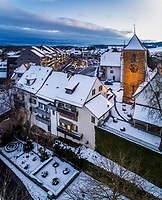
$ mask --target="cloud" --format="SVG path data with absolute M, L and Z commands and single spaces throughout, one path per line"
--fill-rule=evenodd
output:
M 48 39 L 60 38 L 69 39 L 73 38 L 81 41 L 85 40 L 86 41 L 103 42 L 107 43 L 107 42 L 123 41 L 124 36 L 130 32 L 128 31 L 120 31 L 113 29 L 100 26 L 94 24 L 76 20 L 68 18 L 61 18 L 63 17 L 55 18 L 45 17 L 44 15 L 40 15 L 20 9 L 7 5 L 7 3 L 3 2 L 0 8 L 0 32 L 3 36 L 3 34 L 8 35 L 8 37 L 27 37 L 42 38 L 46 39 L 48 36 Z

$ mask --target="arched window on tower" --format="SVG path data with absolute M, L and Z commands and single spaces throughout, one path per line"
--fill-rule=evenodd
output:
M 131 63 L 135 64 L 136 62 L 136 55 L 134 53 L 131 58 Z

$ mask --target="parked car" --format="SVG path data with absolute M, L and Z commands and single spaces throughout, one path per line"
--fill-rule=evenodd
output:
M 112 79 L 108 79 L 103 83 L 106 85 L 113 85 L 113 81 L 114 82 Z
M 67 72 L 74 72 L 75 68 L 74 67 L 70 67 Z

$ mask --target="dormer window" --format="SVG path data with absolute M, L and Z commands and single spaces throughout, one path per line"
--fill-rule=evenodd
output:
M 72 94 L 75 90 L 79 84 L 79 83 L 80 82 L 76 83 L 71 82 L 65 89 L 65 93 L 70 94 Z
M 35 73 L 32 73 L 29 77 L 27 74 L 26 79 L 26 85 L 30 86 L 31 85 L 35 82 L 36 78 L 37 78 Z
M 27 85 L 31 85 L 30 82 L 30 80 L 28 79 L 26 79 L 26 83 Z

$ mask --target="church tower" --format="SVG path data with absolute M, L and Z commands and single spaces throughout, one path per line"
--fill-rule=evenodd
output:
M 123 53 L 123 101 L 127 103 L 131 102 L 132 96 L 135 92 L 140 84 L 143 82 L 144 82 L 147 64 L 147 50 L 142 44 L 135 33 L 134 34 L 133 36 L 126 47 L 124 48 Z

